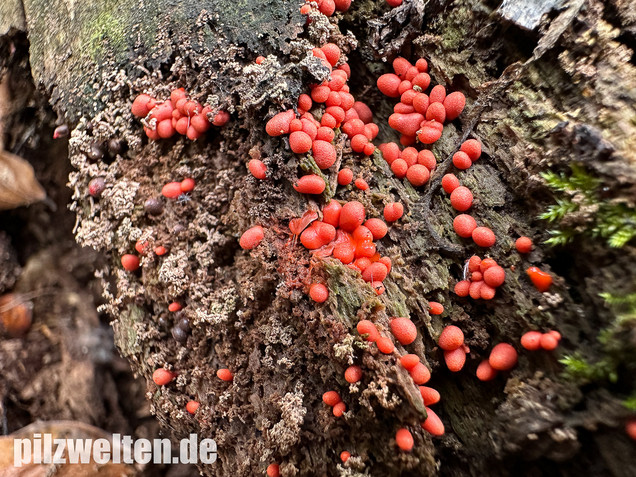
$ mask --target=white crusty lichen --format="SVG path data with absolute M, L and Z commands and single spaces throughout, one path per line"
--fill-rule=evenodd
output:
M 264 336 L 265 343 L 270 344 L 274 344 L 279 343 L 286 347 L 293 346 L 295 332 L 293 327 L 289 326 L 283 326 L 279 316 L 272 316 L 266 325 L 261 326 L 261 332 Z
M 196 325 L 201 322 L 205 322 L 214 325 L 225 323 L 229 320 L 236 308 L 237 296 L 237 292 L 234 286 L 227 286 L 210 295 L 207 283 L 197 281 L 191 287 L 189 291 L 190 298 L 195 317 L 193 325 Z
M 134 199 L 137 193 L 139 186 L 138 182 L 131 181 L 124 179 L 119 179 L 110 189 L 106 189 L 102 197 L 102 201 L 107 202 L 110 207 L 110 210 L 114 219 L 120 219 L 131 216 L 135 206 L 135 202 Z
M 354 345 L 356 341 L 356 337 L 348 333 L 343 340 L 333 345 L 334 353 L 337 359 L 345 361 L 347 364 L 352 365 L 354 362 L 355 353 L 354 350 Z
M 106 219 L 102 220 L 100 216 L 95 218 L 79 220 L 78 224 L 75 231 L 77 242 L 83 246 L 92 248 L 99 251 L 103 250 L 106 246 L 114 242 L 114 233 L 112 229 L 112 222 Z
M 367 387 L 362 393 L 359 401 L 361 405 L 368 409 L 371 412 L 375 414 L 373 407 L 372 402 L 377 402 L 384 408 L 390 410 L 396 409 L 403 402 L 398 395 L 390 391 L 389 386 L 385 378 L 380 377 L 376 380 L 371 381 Z
M 186 290 L 189 280 L 186 270 L 190 268 L 186 252 L 182 250 L 177 250 L 166 256 L 159 270 L 159 281 L 167 285 L 168 293 L 171 297 L 180 295 Z
M 289 452 L 293 446 L 299 442 L 301 437 L 300 433 L 302 424 L 307 411 L 303 404 L 304 395 L 302 391 L 303 385 L 297 382 L 294 392 L 286 393 L 280 402 L 281 414 L 281 420 L 274 425 L 268 432 L 268 436 L 277 446 L 282 454 Z

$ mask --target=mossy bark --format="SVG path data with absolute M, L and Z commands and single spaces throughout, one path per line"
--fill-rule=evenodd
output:
M 220 461 L 200 469 L 207 475 L 262 475 L 269 462 L 280 462 L 283 475 L 591 475 L 633 476 L 636 468 L 621 426 L 628 414 L 619 401 L 633 388 L 633 377 L 622 375 L 616 385 L 601 383 L 582 388 L 563 376 L 558 355 L 577 351 L 592 358 L 602 353 L 596 334 L 613 320 L 597 292 L 624 290 L 633 284 L 634 250 L 629 244 L 619 251 L 585 235 L 559 250 L 544 246 L 546 223 L 535 219 L 554 199 L 538 174 L 550 168 L 563 171 L 574 160 L 603 180 L 607 198 L 634 206 L 636 119 L 636 75 L 631 48 L 636 44 L 634 6 L 627 2 L 571 2 L 548 14 L 534 31 L 504 20 L 494 3 L 467 0 L 447 3 L 410 0 L 392 10 L 383 2 L 355 1 L 350 10 L 329 20 L 313 12 L 307 26 L 295 1 L 146 1 L 108 1 L 96 4 L 24 0 L 34 79 L 50 93 L 51 103 L 74 126 L 70 149 L 78 241 L 106 253 L 112 266 L 102 273 L 120 351 L 147 380 L 154 412 L 178 436 L 194 430 L 218 440 Z M 428 186 L 418 190 L 395 178 L 379 155 L 362 159 L 344 146 L 341 161 L 370 182 L 370 192 L 338 187 L 335 198 L 362 201 L 369 216 L 380 216 L 385 203 L 400 199 L 407 212 L 378 247 L 395 265 L 380 297 L 352 271 L 331 260 L 313 260 L 288 234 L 287 221 L 318 205 L 292 190 L 299 168 L 313 167 L 291 154 L 284 139 L 267 137 L 263 123 L 273 113 L 295 105 L 298 95 L 329 73 L 309 51 L 327 41 L 336 42 L 349 57 L 352 93 L 372 106 L 383 142 L 396 139 L 385 124 L 393 105 L 375 89 L 375 79 L 396 55 L 429 60 L 433 81 L 466 94 L 469 103 L 460 120 L 446 127 L 443 138 L 432 148 L 440 163 Z M 173 87 L 183 87 L 197 99 L 232 113 L 231 123 L 194 143 L 182 139 L 148 143 L 130 109 L 131 100 L 142 91 L 164 100 Z M 420 331 L 417 341 L 399 352 L 416 352 L 434 370 L 432 383 L 443 397 L 435 408 L 448 429 L 443 439 L 431 439 L 418 426 L 426 415 L 415 386 L 393 356 L 383 356 L 356 336 L 355 322 L 369 318 L 388 331 L 389 316 L 411 316 Z M 479 137 L 485 153 L 460 179 L 476 196 L 471 215 L 495 232 L 498 243 L 486 252 L 457 237 L 451 228 L 454 212 L 439 185 L 462 138 Z M 519 367 L 488 384 L 475 380 L 475 367 L 498 341 L 515 344 L 527 329 L 559 329 L 564 337 L 558 353 L 521 353 Z M 507 271 L 507 279 L 491 303 L 457 298 L 452 291 L 469 256 L 476 254 L 494 257 Z M 435 340 L 450 322 L 463 328 L 471 352 L 464 372 L 448 373 Z M 189 175 L 198 181 L 189 201 L 168 204 L 159 218 L 144 213 L 144 200 L 157 196 L 163 184 Z M 166 258 L 145 256 L 138 275 L 122 272 L 117 261 L 140 237 L 170 247 Z M 238 249 L 237 236 L 255 223 L 267 226 L 265 242 L 251 254 Z M 534 291 L 523 271 L 532 264 L 551 271 L 556 281 L 549 294 Z M 305 298 L 310 277 L 326 279 L 332 294 L 324 306 L 316 306 Z M 337 421 L 319 399 L 326 390 L 339 390 L 350 411 Z M 392 438 L 402 425 L 412 429 L 417 444 L 411 454 L 398 453 Z M 174 384 L 159 389 L 149 380 L 153 370 L 165 366 L 180 372 Z M 268 165 L 268 179 L 259 183 L 246 173 L 245 163 L 258 156 Z M 181 318 L 189 318 L 191 330 L 185 347 L 174 339 L 169 329 Z M 100 174 L 109 186 L 99 202 L 87 197 L 86 184 Z M 514 252 L 515 237 L 531 235 L 537 247 L 527 258 Z M 355 362 L 364 368 L 363 382 L 349 386 L 343 379 L 344 368 Z M 215 369 L 229 367 L 236 376 L 231 386 L 215 378 Z M 186 306 L 177 319 L 167 312 L 167 304 L 179 298 Z M 190 398 L 202 402 L 198 414 L 190 417 L 183 408 Z M 428 315 L 429 299 L 445 304 L 443 316 Z M 91 147 L 101 148 L 105 159 L 93 162 L 87 153 Z M 344 449 L 354 456 L 345 466 L 337 458 Z M 108 149 L 112 138 L 126 144 L 122 151 Z M 252 63 L 258 54 L 268 57 L 261 66 Z

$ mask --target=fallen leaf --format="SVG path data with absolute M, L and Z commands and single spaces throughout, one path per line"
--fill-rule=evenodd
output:
M 0 150 L 0 210 L 6 210 L 33 203 L 45 199 L 46 195 L 44 190 L 35 177 L 32 166 L 25 160 L 9 152 Z
M 14 439 L 20 439 L 33 438 L 34 433 L 51 433 L 52 439 L 61 438 L 84 439 L 94 439 L 104 438 L 110 440 L 111 435 L 100 429 L 90 425 L 76 421 L 50 421 L 46 422 L 38 421 L 23 428 L 8 436 L 0 437 L 0 476 L 5 477 L 44 477 L 52 475 L 59 477 L 133 477 L 139 473 L 130 465 L 110 463 L 99 465 L 92 461 L 85 464 L 26 464 L 19 467 L 14 466 Z

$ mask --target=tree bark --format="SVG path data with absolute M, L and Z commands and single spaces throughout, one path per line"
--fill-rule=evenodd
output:
M 634 250 L 630 244 L 615 250 L 585 231 L 594 211 L 571 218 L 581 232 L 570 244 L 555 248 L 546 245 L 548 223 L 536 218 L 556 199 L 539 174 L 548 170 L 566 173 L 574 162 L 603 182 L 603 201 L 634 207 L 636 71 L 632 49 L 636 43 L 636 7 L 628 2 L 550 2 L 529 13 L 515 10 L 516 2 L 428 2 L 408 0 L 393 10 L 383 2 L 355 1 L 348 12 L 328 18 L 313 12 L 307 26 L 296 1 L 220 1 L 111 0 L 98 3 L 25 0 L 7 15 L 0 6 L 0 35 L 24 28 L 29 36 L 31 69 L 35 83 L 49 93 L 51 106 L 71 124 L 70 161 L 76 170 L 70 177 L 78 242 L 105 253 L 111 266 L 100 270 L 119 350 L 148 382 L 148 395 L 158 419 L 179 438 L 191 432 L 217 440 L 219 461 L 199 467 L 204 475 L 262 476 L 269 463 L 280 462 L 281 475 L 634 475 L 636 467 L 623 426 L 630 414 L 620 403 L 635 390 L 629 364 L 635 338 L 627 332 L 617 345 L 620 372 L 616 382 L 594 381 L 582 384 L 566 376 L 557 358 L 578 352 L 594 361 L 606 352 L 597 334 L 616 320 L 597 293 L 624 293 L 633 288 Z M 339 163 L 368 180 L 370 191 L 335 186 L 335 171 L 325 171 L 333 187 L 316 201 L 296 193 L 291 186 L 308 163 L 289 151 L 287 140 L 266 135 L 265 122 L 275 113 L 296 106 L 298 96 L 329 75 L 310 50 L 328 41 L 338 44 L 351 66 L 351 93 L 371 106 L 382 142 L 398 139 L 386 124 L 394 103 L 380 94 L 374 83 L 396 56 L 428 59 L 433 82 L 467 94 L 467 108 L 432 148 L 439 163 L 427 186 L 416 189 L 396 178 L 378 152 L 368 159 L 352 152 L 343 138 Z M 400 200 L 407 211 L 377 246 L 394 264 L 380 297 L 354 271 L 331 259 L 317 260 L 291 238 L 287 222 L 331 198 L 362 201 L 369 217 L 381 217 L 384 204 Z M 176 86 L 215 109 L 229 111 L 232 121 L 194 142 L 184 138 L 148 142 L 129 108 L 136 94 L 147 93 L 163 101 Z M 409 316 L 420 330 L 415 344 L 397 348 L 397 353 L 417 353 L 433 372 L 431 383 L 443 396 L 434 409 L 447 427 L 443 438 L 431 438 L 419 425 L 427 416 L 417 388 L 397 362 L 398 354 L 383 355 L 356 334 L 356 321 L 369 318 L 387 333 L 392 316 Z M 497 234 L 497 244 L 486 251 L 456 236 L 451 225 L 456 214 L 440 186 L 441 177 L 452 170 L 451 156 L 467 137 L 478 137 L 484 154 L 468 171 L 456 173 L 476 198 L 470 214 Z M 465 261 L 473 254 L 495 258 L 507 271 L 506 281 L 491 302 L 456 297 L 452 287 L 462 278 Z M 512 343 L 520 352 L 519 366 L 489 383 L 477 381 L 474 370 L 498 342 Z M 463 372 L 449 373 L 436 343 L 442 329 L 452 323 L 462 328 L 471 351 Z M 163 184 L 192 176 L 198 183 L 187 201 L 165 201 L 162 215 L 149 216 L 142 207 L 148 198 L 159 198 Z M 520 335 L 531 329 L 558 329 L 564 336 L 557 352 L 527 352 L 519 346 Z M 123 272 L 119 261 L 141 239 L 169 248 L 165 257 L 146 254 L 139 273 Z M 530 265 L 549 271 L 556 280 L 548 294 L 535 291 L 524 272 Z M 238 248 L 240 233 L 257 224 L 265 226 L 265 241 L 249 253 Z M 328 390 L 338 390 L 349 411 L 337 420 L 320 398 Z M 307 284 L 318 279 L 328 284 L 331 298 L 321 306 L 307 299 Z M 394 436 L 399 427 L 409 427 L 416 440 L 411 454 L 396 450 Z M 268 165 L 268 179 L 259 182 L 246 172 L 246 163 L 256 156 Z M 179 372 L 175 382 L 157 388 L 150 376 L 162 366 Z M 514 240 L 522 234 L 534 238 L 535 249 L 527 258 L 514 251 Z M 103 176 L 108 187 L 97 201 L 86 193 L 90 179 Z M 170 330 L 185 317 L 191 329 L 185 345 L 175 340 Z M 361 383 L 349 386 L 342 374 L 354 362 L 364 369 Z M 215 377 L 218 368 L 230 368 L 235 378 L 229 385 Z M 443 302 L 446 311 L 439 317 L 428 313 L 428 301 Z M 202 404 L 196 415 L 186 414 L 184 405 L 193 398 Z M 185 306 L 177 315 L 166 310 L 174 300 Z M 345 449 L 353 455 L 344 465 L 338 457 Z M 261 66 L 253 63 L 258 55 L 267 57 Z

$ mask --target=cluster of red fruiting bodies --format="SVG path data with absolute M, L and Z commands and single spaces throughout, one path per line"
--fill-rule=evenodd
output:
M 437 163 L 434 153 L 427 149 L 417 150 L 414 146 L 418 140 L 422 144 L 430 145 L 437 141 L 442 135 L 444 123 L 456 119 L 465 107 L 465 96 L 460 92 L 452 92 L 447 97 L 445 88 L 440 85 L 433 87 L 429 96 L 425 92 L 429 87 L 431 79 L 428 73 L 428 62 L 424 59 L 419 59 L 414 66 L 406 58 L 398 57 L 393 62 L 394 73 L 383 74 L 377 81 L 377 86 L 385 96 L 401 99 L 394 107 L 394 112 L 389 118 L 388 125 L 401 134 L 400 143 L 406 147 L 402 151 L 397 143 L 386 143 L 379 146 L 384 158 L 398 178 L 407 178 L 414 187 L 423 186 L 428 180 Z
M 454 290 L 457 295 L 461 297 L 469 296 L 474 299 L 482 299 L 489 300 L 494 298 L 497 288 L 504 283 L 506 274 L 504 269 L 492 258 L 488 258 L 482 259 L 477 256 L 472 256 L 468 261 L 465 267 L 465 279 L 457 283 Z
M 133 115 L 143 119 L 143 128 L 148 138 L 155 140 L 169 138 L 176 133 L 187 136 L 190 140 L 196 140 L 207 131 L 212 124 L 216 126 L 223 126 L 229 121 L 230 117 L 226 111 L 218 111 L 214 112 L 210 106 L 203 106 L 198 102 L 189 98 L 183 87 L 172 91 L 169 100 L 160 103 L 154 98 L 146 94 L 139 94 L 133 102 L 131 110 Z
M 316 220 L 318 215 L 311 211 L 306 214 L 304 220 L 290 222 L 290 228 L 294 235 L 300 235 L 300 242 L 316 256 L 323 258 L 332 256 L 349 267 L 361 273 L 363 279 L 371 284 L 377 294 L 382 294 L 384 290 L 383 281 L 391 270 L 391 258 L 383 257 L 376 250 L 376 245 L 374 241 L 382 238 L 386 235 L 388 228 L 386 223 L 380 219 L 374 218 L 366 220 L 366 212 L 364 207 L 359 201 L 351 201 L 341 205 L 338 201 L 332 200 L 322 209 L 323 221 Z M 310 295 L 314 301 L 323 302 L 328 298 L 328 289 L 322 284 L 313 284 L 310 288 Z M 312 218 L 311 225 L 307 225 Z
M 331 72 L 331 80 L 319 85 L 312 85 L 310 93 L 299 96 L 297 111 L 289 110 L 277 114 L 266 123 L 266 131 L 271 137 L 289 135 L 289 147 L 294 154 L 310 153 L 319 168 L 325 171 L 335 165 L 338 152 L 334 143 L 339 128 L 348 138 L 352 152 L 370 155 L 376 150 L 373 141 L 379 132 L 369 107 L 351 96 L 347 82 L 350 76 L 349 66 L 340 60 L 340 49 L 332 43 L 312 51 Z M 459 92 L 447 94 L 443 86 L 435 86 L 428 95 L 424 92 L 430 85 L 427 60 L 419 59 L 414 66 L 402 57 L 393 62 L 394 72 L 380 77 L 378 87 L 387 97 L 400 97 L 388 124 L 401 134 L 402 150 L 397 143 L 383 143 L 378 147 L 398 178 L 406 177 L 415 187 L 426 184 L 436 165 L 436 158 L 429 149 L 416 150 L 415 143 L 432 144 L 441 137 L 444 122 L 456 119 L 465 107 L 465 97 Z M 382 283 L 391 270 L 391 259 L 377 252 L 376 241 L 382 239 L 388 231 L 387 222 L 395 222 L 402 217 L 405 208 L 399 203 L 386 204 L 383 219 L 367 218 L 364 206 L 358 201 L 341 202 L 331 199 L 319 212 L 309 210 L 301 217 L 290 221 L 289 229 L 315 257 L 324 258 L 331 256 L 356 271 L 381 295 L 385 290 Z M 212 117 L 211 110 L 187 98 L 183 88 L 172 91 L 171 100 L 158 104 L 148 95 L 139 95 L 133 104 L 133 114 L 144 119 L 144 130 L 151 139 L 166 138 L 177 132 L 195 140 L 213 124 L 224 125 L 230 117 L 222 111 Z M 506 271 L 492 259 L 474 256 L 467 262 L 465 278 L 454 287 L 457 295 L 490 300 L 495 296 L 495 289 L 503 284 Z M 417 338 L 417 326 L 407 317 L 395 317 L 390 319 L 390 330 L 381 330 L 370 320 L 361 320 L 356 327 L 360 336 L 387 356 L 396 353 L 394 340 L 407 347 Z M 397 359 L 419 389 L 429 417 L 420 425 L 434 437 L 444 434 L 444 424 L 429 407 L 440 401 L 440 394 L 434 389 L 423 385 L 432 378 L 429 370 L 416 354 L 404 354 Z M 470 349 L 465 345 L 463 332 L 457 326 L 446 326 L 437 340 L 448 369 L 456 373 L 463 368 Z M 510 370 L 517 364 L 517 351 L 508 343 L 499 343 L 477 369 L 477 377 L 483 381 L 493 379 L 498 372 Z M 495 242 L 494 234 L 488 227 L 478 227 L 471 215 L 459 214 L 452 225 L 461 238 L 472 238 L 480 247 L 491 247 Z M 472 192 L 461 185 L 454 173 L 443 176 L 442 185 L 455 209 L 463 213 L 472 206 Z M 527 349 L 555 349 L 561 336 L 555 330 L 544 334 L 533 331 L 523 335 L 521 345 Z M 456 169 L 465 170 L 481 156 L 481 143 L 469 138 L 452 158 Z M 316 174 L 302 176 L 293 186 L 297 192 L 305 194 L 321 194 L 327 186 L 322 176 Z M 257 225 L 243 232 L 239 244 L 246 251 L 257 247 L 265 237 L 264 227 Z M 163 196 L 173 199 L 193 190 L 195 182 L 187 177 L 184 181 L 167 183 L 162 190 Z M 338 391 L 324 392 L 323 401 L 332 408 L 334 416 L 339 417 L 348 409 Z M 532 266 L 527 273 L 539 291 L 548 290 L 552 277 Z M 413 450 L 414 438 L 408 429 L 400 428 L 395 435 L 396 445 L 404 451 Z M 329 289 L 322 283 L 311 283 L 308 292 L 312 300 L 320 304 L 329 298 Z M 153 374 L 153 381 L 159 386 L 168 385 L 178 374 L 159 367 Z M 248 163 L 249 172 L 259 180 L 267 179 L 267 166 L 257 158 Z M 364 374 L 361 367 L 353 364 L 344 371 L 344 379 L 351 384 L 359 382 Z M 353 181 L 353 170 L 344 168 L 337 172 L 337 183 L 343 187 Z M 125 270 L 134 271 L 139 267 L 139 257 L 128 254 L 121 258 Z M 526 237 L 521 237 L 516 244 L 519 253 L 529 253 L 533 243 Z M 233 381 L 233 375 L 229 369 L 219 369 L 216 376 L 223 381 Z M 331 10 L 331 4 L 349 7 L 349 3 L 321 0 L 319 9 Z M 439 302 L 429 302 L 429 313 L 439 315 L 445 310 Z M 357 189 L 366 190 L 370 187 L 361 177 L 354 182 Z M 193 415 L 200 405 L 192 399 L 185 407 Z M 267 475 L 278 475 L 278 464 L 272 463 L 267 470 Z M 135 246 L 142 256 L 148 247 L 146 242 Z M 180 311 L 181 305 L 176 302 L 169 305 L 169 311 Z M 166 249 L 162 246 L 154 248 L 157 255 L 166 254 Z M 340 457 L 344 463 L 352 455 L 344 450 Z
M 332 16 L 336 11 L 341 12 L 347 11 L 351 5 L 351 0 L 313 0 L 308 2 L 300 8 L 300 13 L 304 15 L 309 14 L 312 9 L 312 4 L 316 4 L 319 11 L 323 14 L 328 17 Z
M 432 144 L 441 137 L 444 122 L 458 117 L 465 105 L 465 97 L 460 93 L 447 94 L 442 86 L 433 87 L 430 96 L 424 92 L 430 84 L 427 62 L 422 59 L 414 66 L 402 57 L 393 62 L 395 74 L 383 75 L 378 81 L 378 88 L 388 96 L 401 98 L 388 122 L 390 126 L 402 134 L 403 151 L 397 143 L 383 143 L 378 147 L 398 178 L 406 177 L 415 187 L 426 184 L 437 162 L 432 150 L 415 148 L 414 143 Z M 289 148 L 296 154 L 311 153 L 320 169 L 330 169 L 335 163 L 337 152 L 332 143 L 335 136 L 333 129 L 339 127 L 348 136 L 352 151 L 369 155 L 375 151 L 372 142 L 378 132 L 370 113 L 366 115 L 367 106 L 355 101 L 347 89 L 342 92 L 348 77 L 348 65 L 341 65 L 335 70 L 340 54 L 331 43 L 320 50 L 326 52 L 323 63 L 332 68 L 332 80 L 321 85 L 312 87 L 311 95 L 301 95 L 298 102 L 298 116 L 292 109 L 277 114 L 266 123 L 266 131 L 271 136 L 289 135 Z M 294 236 L 300 236 L 300 242 L 316 256 L 321 258 L 332 256 L 351 268 L 360 271 L 363 279 L 371 284 L 378 294 L 385 292 L 382 282 L 391 270 L 391 259 L 377 253 L 374 241 L 383 238 L 388 229 L 386 222 L 376 218 L 366 220 L 364 206 L 356 201 L 341 203 L 333 199 L 322 208 L 322 221 L 316 211 L 309 210 L 301 217 L 290 221 L 289 227 Z M 504 283 L 506 272 L 494 259 L 474 256 L 466 264 L 466 279 L 458 283 L 455 289 L 458 295 L 489 300 L 495 297 L 495 289 Z M 394 340 L 405 346 L 412 344 L 418 335 L 416 325 L 407 317 L 393 317 L 390 322 L 390 330 L 381 330 L 370 320 L 362 320 L 357 325 L 358 333 L 381 353 L 389 355 L 396 352 Z M 444 434 L 444 424 L 429 407 L 439 401 L 441 395 L 434 389 L 423 385 L 432 378 L 429 370 L 416 354 L 405 354 L 399 358 L 400 364 L 419 387 L 429 417 L 421 425 L 430 434 L 437 436 Z M 452 373 L 463 369 L 469 349 L 465 344 L 463 332 L 457 326 L 447 326 L 437 340 L 448 368 Z M 499 343 L 477 369 L 477 377 L 483 381 L 494 379 L 498 372 L 512 369 L 517 364 L 517 351 L 508 343 Z M 459 214 L 452 225 L 461 238 L 471 238 L 480 247 L 491 247 L 496 241 L 494 232 L 486 227 L 478 227 L 474 218 L 467 214 Z M 473 197 L 469 188 L 461 186 L 455 174 L 445 174 L 441 186 L 450 194 L 451 206 L 462 213 L 472 207 Z M 475 138 L 463 142 L 453 157 L 453 165 L 460 170 L 468 169 L 481 155 L 481 144 Z M 315 173 L 300 178 L 294 187 L 300 193 L 321 194 L 326 186 L 324 179 Z M 263 226 L 258 225 L 249 229 L 241 236 L 240 244 L 245 250 L 257 247 L 265 237 Z M 339 417 L 348 409 L 338 392 L 331 389 L 323 394 L 323 402 L 332 408 L 334 416 Z M 397 447 L 409 452 L 415 443 L 409 429 L 399 428 L 395 437 Z M 326 302 L 330 290 L 322 283 L 312 283 L 309 288 L 309 296 L 317 303 Z M 393 222 L 403 215 L 403 206 L 399 202 L 385 206 L 384 216 L 387 222 Z M 267 178 L 267 168 L 262 161 L 253 159 L 247 166 L 254 177 L 261 180 Z M 347 383 L 357 383 L 362 377 L 362 369 L 355 364 L 346 369 L 344 376 Z M 346 168 L 338 171 L 338 184 L 347 185 L 353 180 L 353 172 Z M 533 246 L 529 238 L 521 237 L 516 244 L 520 253 L 528 253 Z M 441 314 L 445 310 L 440 303 L 430 302 L 430 314 Z M 344 451 L 344 462 L 351 454 Z
M 319 85 L 312 85 L 310 94 L 301 94 L 298 100 L 297 112 L 291 109 L 278 113 L 266 123 L 266 132 L 272 137 L 289 135 L 289 148 L 296 154 L 311 154 L 317 166 L 322 170 L 330 169 L 335 163 L 337 158 L 336 148 L 333 143 L 338 127 L 349 137 L 351 147 L 354 152 L 370 155 L 376 150 L 371 141 L 377 136 L 379 129 L 372 121 L 372 112 L 364 102 L 356 101 L 347 84 L 350 74 L 349 64 L 340 61 L 341 53 L 337 45 L 328 43 L 320 48 L 314 48 L 313 53 L 331 73 L 331 79 Z M 294 186 L 295 190 L 304 194 L 320 194 L 325 190 L 326 184 L 322 176 L 315 174 L 309 174 L 300 178 Z M 266 178 L 267 169 L 264 163 L 258 159 L 252 159 L 247 166 L 254 177 L 261 180 Z M 352 171 L 343 169 L 338 176 L 339 185 L 348 185 L 353 179 Z M 354 183 L 359 189 L 366 190 L 369 185 L 361 178 Z

